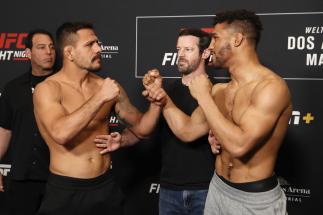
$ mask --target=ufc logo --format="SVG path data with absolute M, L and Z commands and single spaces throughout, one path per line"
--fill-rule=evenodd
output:
M 11 48 L 24 49 L 26 48 L 25 43 L 24 45 L 23 41 L 27 36 L 29 34 L 25 33 L 1 33 L 0 36 L 0 49 L 9 49 Z M 15 45 L 14 46 L 14 47 L 11 46 Z
M 0 164 L 0 172 L 3 176 L 7 176 L 10 171 L 11 165 L 5 164 Z

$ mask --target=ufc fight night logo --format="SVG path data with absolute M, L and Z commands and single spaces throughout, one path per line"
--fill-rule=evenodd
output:
M 24 41 L 28 34 L 26 33 L 0 33 L 0 61 L 25 61 L 29 59 L 26 57 L 24 49 L 26 48 Z

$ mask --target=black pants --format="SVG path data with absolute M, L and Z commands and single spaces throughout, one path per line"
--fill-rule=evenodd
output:
M 10 215 L 35 215 L 39 208 L 44 194 L 46 182 L 45 181 L 27 180 L 23 181 L 11 180 L 10 185 L 6 194 L 6 199 L 8 206 Z
M 122 215 L 123 209 L 124 197 L 122 192 L 118 185 L 114 181 L 110 172 L 108 172 L 96 178 L 90 179 L 81 179 L 51 174 L 47 182 L 45 196 L 39 210 L 38 215 L 90 215 L 99 214 Z

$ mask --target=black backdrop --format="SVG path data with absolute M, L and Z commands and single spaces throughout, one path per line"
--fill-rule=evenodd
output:
M 285 78 L 291 90 L 294 110 L 286 137 L 278 158 L 276 171 L 288 199 L 288 210 L 291 215 L 310 214 L 323 214 L 313 211 L 323 203 L 323 173 L 322 162 L 323 140 L 321 119 L 323 112 L 322 92 L 323 88 L 323 0 L 309 0 L 263 1 L 203 0 L 153 1 L 149 0 L 131 1 L 101 1 L 97 0 L 87 1 L 68 0 L 63 2 L 57 1 L 21 1 L 5 1 L 1 3 L 0 24 L 0 89 L 10 80 L 28 70 L 29 62 L 25 60 L 23 52 L 25 33 L 34 28 L 44 28 L 54 33 L 57 27 L 65 21 L 89 21 L 94 23 L 97 34 L 102 42 L 103 70 L 99 73 L 104 77 L 109 76 L 117 80 L 126 90 L 132 102 L 143 112 L 147 107 L 147 103 L 141 96 L 141 77 L 150 68 L 159 68 L 164 78 L 166 86 L 179 76 L 174 63 L 176 59 L 175 48 L 178 29 L 186 27 L 212 28 L 212 15 L 217 11 L 241 8 L 252 10 L 259 14 L 264 25 L 264 29 L 258 51 L 262 62 Z M 160 168 L 159 147 L 153 139 L 142 142 L 134 147 L 123 149 L 113 154 L 113 170 L 127 196 L 126 215 L 157 215 L 159 185 L 158 176 Z M 10 178 L 10 150 L 0 164 L 0 170 Z M 219 81 L 228 81 L 226 71 L 215 71 L 210 68 L 209 73 Z M 120 129 L 118 121 L 113 116 L 109 119 L 112 129 Z M 6 214 L 2 211 L 5 207 L 4 194 L 0 192 L 0 214 Z

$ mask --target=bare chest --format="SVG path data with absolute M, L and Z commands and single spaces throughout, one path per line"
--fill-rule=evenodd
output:
M 238 88 L 226 87 L 228 88 L 224 88 L 220 93 L 219 91 L 219 96 L 216 96 L 215 98 L 217 105 L 224 116 L 228 119 L 236 124 L 239 124 L 241 118 L 250 105 L 251 104 L 252 90 L 250 87 L 244 87 Z

